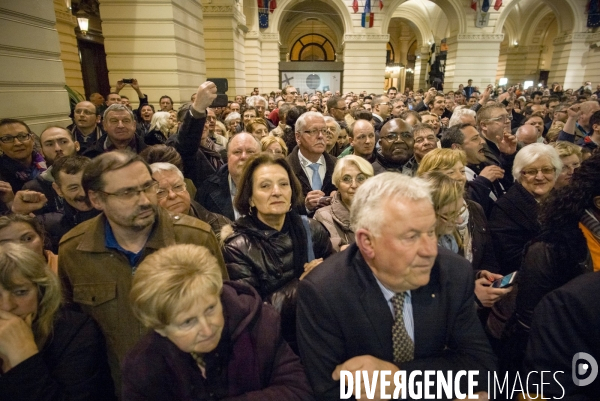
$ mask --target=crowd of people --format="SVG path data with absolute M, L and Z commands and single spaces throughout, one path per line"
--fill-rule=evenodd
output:
M 475 390 L 481 398 L 514 400 L 517 395 L 598 399 L 600 380 L 584 387 L 576 384 L 574 355 L 583 352 L 599 358 L 597 300 L 600 265 L 600 84 L 593 93 L 589 81 L 576 91 L 554 84 L 547 88 L 478 88 L 470 82 L 454 91 L 388 89 L 385 93 L 298 92 L 293 85 L 265 94 L 238 95 L 226 105 L 214 106 L 217 85 L 207 81 L 176 111 L 169 95 L 152 105 L 134 78 L 130 84 L 120 81 L 106 99 L 98 93 L 74 106 L 70 127 L 51 126 L 35 134 L 24 121 L 7 117 L 0 124 L 0 398 L 15 400 L 339 400 L 341 371 L 468 371 L 480 374 Z M 534 372 L 563 371 L 552 381 L 527 382 L 515 394 L 513 382 Z M 489 373 L 507 378 L 514 392 L 494 393 L 487 378 Z M 457 380 L 452 395 L 429 383 L 442 400 L 467 392 L 467 381 Z M 137 110 L 120 92 L 129 84 L 140 98 Z

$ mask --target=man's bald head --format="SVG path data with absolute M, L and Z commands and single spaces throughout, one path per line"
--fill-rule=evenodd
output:
M 516 133 L 516 137 L 518 141 L 523 143 L 526 146 L 537 142 L 539 137 L 538 135 L 538 131 L 535 126 L 531 125 L 523 125 L 519 127 Z

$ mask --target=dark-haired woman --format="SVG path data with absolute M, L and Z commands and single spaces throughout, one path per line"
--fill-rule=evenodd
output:
M 504 334 L 512 344 L 518 344 L 519 348 L 513 352 L 516 365 L 520 365 L 526 346 L 534 310 L 537 305 L 546 294 L 560 287 L 579 275 L 596 270 L 600 270 L 600 154 L 595 154 L 581 165 L 574 173 L 568 185 L 554 192 L 542 206 L 540 212 L 541 232 L 525 251 L 518 282 L 519 288 L 516 300 L 516 309 L 508 323 Z
M 284 337 L 293 344 L 295 329 L 295 290 L 298 280 L 321 261 L 332 253 L 332 247 L 327 230 L 317 221 L 298 215 L 295 211 L 302 206 L 300 185 L 286 160 L 268 153 L 263 153 L 247 161 L 234 202 L 236 208 L 243 216 L 232 225 L 233 233 L 224 240 L 223 254 L 231 280 L 242 281 L 253 286 L 264 300 L 274 305 L 282 314 L 282 329 Z

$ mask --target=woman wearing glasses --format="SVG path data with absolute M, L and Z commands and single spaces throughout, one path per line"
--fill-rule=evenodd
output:
M 512 173 L 515 178 L 515 183 L 494 205 L 489 222 L 490 230 L 495 246 L 497 260 L 500 266 L 499 273 L 504 276 L 521 269 L 523 252 L 525 245 L 540 233 L 540 226 L 538 220 L 538 214 L 540 202 L 547 198 L 554 186 L 556 181 L 562 170 L 563 164 L 556 150 L 549 145 L 536 143 L 524 147 L 517 154 L 514 161 Z M 506 321 L 513 313 L 516 290 L 508 298 L 495 306 L 488 322 L 488 331 L 495 339 L 500 339 Z
M 537 219 L 540 202 L 548 196 L 562 170 L 563 164 L 556 150 L 549 145 L 537 143 L 522 148 L 517 154 L 514 161 L 512 174 L 515 178 L 515 183 L 496 203 L 492 211 L 489 223 L 492 236 L 497 247 L 496 252 L 501 274 L 506 275 L 520 268 L 523 249 L 526 243 L 539 233 L 539 224 Z
M 596 154 L 586 161 L 575 171 L 569 184 L 553 192 L 542 206 L 539 212 L 541 231 L 525 250 L 519 278 L 519 289 L 516 300 L 515 312 L 507 325 L 505 334 L 511 341 L 507 343 L 519 358 L 523 357 L 535 308 L 545 295 L 562 286 L 579 275 L 600 269 L 600 259 L 597 255 L 600 248 L 600 154 Z M 515 363 L 520 365 L 520 358 Z
M 331 204 L 317 210 L 313 218 L 321 222 L 329 232 L 331 241 L 334 251 L 338 252 L 345 249 L 349 245 L 355 242 L 354 232 L 350 225 L 350 209 L 355 192 L 366 180 L 374 175 L 373 168 L 369 162 L 360 156 L 348 155 L 338 161 L 332 175 L 332 181 L 338 190 L 332 200 Z

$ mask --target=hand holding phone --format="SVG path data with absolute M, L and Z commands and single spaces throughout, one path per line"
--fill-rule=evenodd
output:
M 501 278 L 496 280 L 492 283 L 492 287 L 495 288 L 506 288 L 511 286 L 514 285 L 516 277 L 518 273 L 518 271 L 516 271 L 509 274 L 508 274 Z

